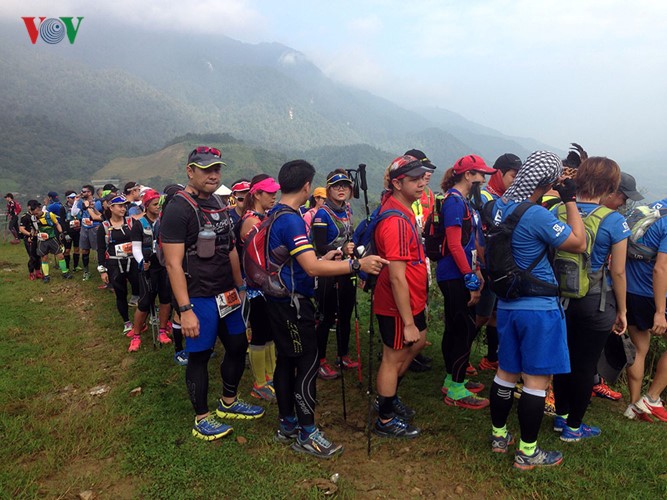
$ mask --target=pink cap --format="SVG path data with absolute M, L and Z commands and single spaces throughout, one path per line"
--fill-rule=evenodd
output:
M 274 193 L 280 190 L 280 186 L 273 178 L 269 177 L 251 186 L 250 191 L 251 194 L 260 191 L 271 193 Z

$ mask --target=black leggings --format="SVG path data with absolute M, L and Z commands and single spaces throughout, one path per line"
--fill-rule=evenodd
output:
M 597 363 L 614 324 L 616 312 L 616 306 L 613 294 L 609 293 L 607 297 L 607 304 L 604 312 L 598 312 L 599 301 L 600 295 L 594 295 L 575 300 L 571 300 L 566 311 L 567 336 L 571 370 L 569 374 L 554 375 L 553 384 L 557 415 L 563 415 L 568 414 L 567 425 L 573 428 L 579 428 L 581 424 L 591 397 L 594 376 L 597 370 Z
M 318 321 L 316 330 L 319 358 L 322 359 L 326 358 L 326 352 L 330 328 L 336 323 L 336 315 L 338 311 L 338 322 L 337 353 L 339 357 L 348 355 L 351 329 L 350 323 L 354 308 L 356 297 L 356 288 L 352 276 L 345 276 L 326 278 L 318 278 L 318 287 L 316 291 L 317 307 L 317 317 Z
M 467 305 L 470 298 L 470 293 L 465 286 L 462 278 L 437 282 L 444 298 L 444 330 L 441 347 L 447 373 L 451 375 L 454 382 L 460 383 L 464 381 L 469 360 L 471 347 L 477 332 L 475 321 L 475 308 Z
M 127 285 L 128 281 L 132 284 L 134 288 L 138 290 L 138 272 L 136 264 L 133 258 L 130 264 L 129 271 L 125 272 L 127 268 L 127 260 L 123 260 L 109 259 L 107 262 L 108 266 L 107 273 L 108 271 L 109 282 L 112 286 L 115 293 L 117 310 L 125 322 L 129 322 L 129 311 L 127 299 L 128 288 Z
M 222 397 L 234 398 L 238 391 L 238 386 L 245 368 L 245 354 L 248 344 L 246 334 L 228 335 L 224 321 L 220 321 L 218 336 L 224 346 L 225 354 L 220 365 L 220 372 L 223 383 Z M 209 381 L 208 372 L 208 364 L 212 353 L 212 349 L 198 352 L 190 352 L 185 372 L 186 385 L 193 408 L 197 415 L 202 415 L 208 413 L 208 385 Z
M 297 299 L 299 306 L 298 314 L 295 306 L 287 302 L 269 302 L 268 310 L 273 328 L 277 355 L 276 366 L 274 373 L 274 383 L 280 418 L 296 415 L 301 427 L 314 425 L 315 416 L 316 376 L 319 365 L 317 346 L 315 335 L 315 309 L 310 299 Z
M 30 274 L 41 269 L 41 261 L 40 257 L 36 254 L 37 244 L 36 240 L 32 240 L 25 236 L 24 235 L 23 241 L 25 248 L 29 258 L 28 261 L 28 269 Z
M 171 304 L 171 291 L 167 275 L 166 268 L 159 266 L 153 267 L 152 263 L 148 270 L 138 273 L 137 278 L 139 285 L 139 294 L 138 309 L 142 312 L 149 312 L 151 305 L 154 305 L 156 297 L 159 297 L 159 304 Z

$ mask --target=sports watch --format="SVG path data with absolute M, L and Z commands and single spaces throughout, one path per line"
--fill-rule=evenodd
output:
M 360 260 L 356 259 L 350 259 L 350 268 L 352 272 L 356 274 L 360 272 L 361 268 Z
M 194 305 L 190 303 L 190 304 L 179 306 L 178 310 L 179 312 L 183 312 L 194 309 Z

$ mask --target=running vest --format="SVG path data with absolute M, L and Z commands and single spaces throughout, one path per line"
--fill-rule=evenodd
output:
M 349 206 L 346 202 L 344 209 L 345 209 L 345 218 L 338 215 L 334 208 L 329 205 L 327 200 L 321 207 L 328 213 L 336 228 L 338 233 L 331 242 L 327 243 L 335 248 L 338 248 L 342 246 L 347 242 L 352 241 L 353 231 L 351 220 L 351 215 Z
M 36 230 L 40 233 L 44 233 L 48 235 L 48 238 L 55 238 L 56 227 L 55 229 L 57 217 L 47 210 L 44 210 L 41 217 L 36 218 Z
M 142 254 L 146 263 L 157 251 L 158 236 L 159 224 L 159 218 L 152 223 L 144 216 L 138 220 L 140 221 L 142 228 L 142 238 L 141 242 L 142 250 Z

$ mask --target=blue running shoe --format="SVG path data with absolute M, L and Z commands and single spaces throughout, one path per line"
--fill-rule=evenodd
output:
M 218 407 L 216 411 L 217 416 L 221 418 L 242 419 L 254 419 L 262 417 L 266 411 L 262 407 L 249 404 L 237 398 L 232 404 L 228 406 L 220 399 Z
M 505 437 L 490 435 L 491 451 L 495 453 L 507 453 L 510 445 L 514 444 L 514 438 L 509 431 Z
M 417 437 L 421 431 L 419 428 L 411 425 L 406 421 L 396 416 L 386 423 L 382 423 L 380 419 L 377 419 L 373 428 L 373 432 L 377 435 L 383 437 L 395 437 L 412 439 Z
M 573 430 L 566 425 L 563 428 L 560 438 L 562 441 L 569 442 L 577 442 L 583 439 L 595 437 L 599 436 L 601 433 L 601 429 L 597 427 L 589 426 L 582 423 L 578 429 Z
M 515 456 L 514 467 L 523 470 L 531 470 L 536 467 L 551 466 L 559 465 L 563 459 L 562 453 L 555 451 L 545 451 L 538 447 L 537 446 L 535 452 L 531 455 L 527 455 L 519 450 L 515 450 Z
M 221 438 L 229 434 L 233 431 L 232 427 L 223 423 L 216 419 L 215 415 L 211 414 L 198 422 L 195 418 L 195 423 L 192 432 L 193 436 L 203 440 L 209 441 Z
M 561 433 L 566 426 L 566 418 L 557 415 L 554 417 L 553 424 L 553 430 L 556 432 Z
M 174 358 L 174 360 L 178 365 L 183 366 L 187 366 L 189 357 L 188 353 L 184 350 L 175 353 Z
M 296 424 L 291 430 L 281 424 L 277 430 L 274 436 L 274 441 L 279 443 L 288 444 L 292 443 L 296 440 L 298 436 L 300 431 L 300 427 Z
M 342 445 L 337 445 L 325 438 L 323 432 L 316 428 L 305 440 L 301 439 L 300 432 L 295 441 L 291 446 L 293 450 L 302 453 L 306 453 L 321 458 L 328 459 L 342 453 L 343 449 Z

